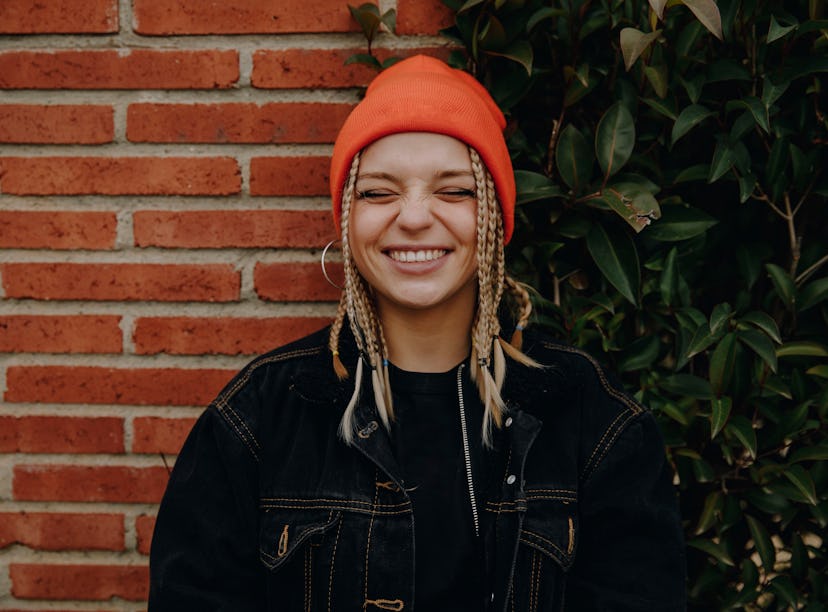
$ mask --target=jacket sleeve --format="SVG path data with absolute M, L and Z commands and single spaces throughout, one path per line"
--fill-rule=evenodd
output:
M 619 435 L 583 485 L 580 497 L 580 526 L 576 560 L 567 583 L 566 610 L 577 610 L 625 612 L 650 610 L 662 612 L 685 610 L 685 561 L 682 529 L 676 493 L 672 483 L 672 469 L 667 461 L 660 431 L 651 413 L 643 412 L 634 418 Z
M 157 518 L 150 554 L 150 581 L 149 612 L 192 610 L 248 611 L 264 609 L 265 570 L 258 558 L 257 511 L 257 465 L 254 458 L 215 408 L 211 407 L 199 418 L 175 463 Z

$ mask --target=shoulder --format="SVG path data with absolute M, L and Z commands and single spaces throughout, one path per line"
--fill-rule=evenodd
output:
M 213 401 L 205 413 L 206 418 L 218 419 L 229 434 L 239 439 L 255 457 L 259 456 L 263 438 L 268 438 L 280 426 L 289 429 L 289 419 L 314 408 L 335 418 L 335 407 L 347 399 L 345 385 L 338 380 L 333 370 L 327 346 L 329 327 L 255 358 L 237 373 Z

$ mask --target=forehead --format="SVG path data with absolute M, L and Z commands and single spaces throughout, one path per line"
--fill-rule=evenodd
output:
M 387 136 L 375 141 L 363 150 L 360 159 L 360 175 L 369 172 L 380 172 L 392 174 L 422 173 L 435 174 L 446 172 L 471 172 L 471 163 L 468 146 L 464 143 L 452 137 L 440 134 L 425 132 L 407 132 Z

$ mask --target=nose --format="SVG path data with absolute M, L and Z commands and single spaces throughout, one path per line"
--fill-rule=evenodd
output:
M 402 202 L 397 218 L 397 223 L 400 228 L 410 232 L 416 232 L 427 228 L 433 223 L 434 219 L 432 211 L 432 202 L 430 197 L 426 195 L 418 195 L 418 196 L 407 198 Z

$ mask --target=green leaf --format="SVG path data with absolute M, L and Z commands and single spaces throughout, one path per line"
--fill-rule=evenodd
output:
M 706 539 L 697 538 L 687 542 L 687 545 L 702 551 L 709 555 L 719 562 L 731 567 L 735 567 L 733 560 L 723 547 L 721 543 L 715 543 Z
M 764 312 L 760 311 L 751 311 L 740 318 L 740 322 L 751 324 L 761 330 L 777 343 L 782 342 L 779 330 L 776 322 L 771 316 Z
M 814 366 L 806 370 L 806 375 L 807 374 L 821 378 L 828 379 L 828 365 L 817 365 L 819 366 Z
M 828 277 L 824 277 L 813 281 L 800 290 L 798 302 L 799 310 L 803 311 L 822 302 L 828 298 Z
M 661 217 L 659 221 L 648 228 L 646 235 L 651 238 L 664 242 L 675 242 L 689 239 L 704 233 L 718 222 L 702 210 L 683 204 L 678 205 L 666 205 L 661 207 Z
M 715 306 L 711 314 L 709 324 L 711 333 L 716 334 L 726 329 L 725 326 L 728 321 L 732 318 L 733 314 L 732 308 L 729 303 L 725 302 Z
M 700 535 L 715 525 L 722 510 L 722 493 L 719 491 L 713 491 L 707 495 L 699 519 L 697 526 L 695 530 L 695 535 Z
M 546 176 L 542 174 L 534 172 L 522 170 L 517 170 L 514 172 L 517 192 L 516 204 L 520 205 L 529 202 L 551 198 L 564 197 L 563 193 L 558 185 Z
M 709 381 L 697 376 L 689 374 L 675 374 L 660 381 L 659 386 L 663 389 L 673 394 L 701 400 L 709 400 L 713 398 L 713 393 Z
M 719 398 L 714 398 L 711 402 L 711 440 L 715 438 L 725 426 L 731 413 L 732 405 L 732 399 L 726 395 Z
M 658 336 L 653 335 L 649 335 L 637 339 L 626 348 L 617 363 L 617 367 L 620 372 L 627 372 L 649 368 L 659 356 L 660 344 Z
M 805 468 L 798 464 L 793 464 L 783 473 L 786 477 L 808 501 L 812 505 L 818 504 L 815 485 L 811 476 Z
M 557 168 L 562 180 L 577 194 L 582 193 L 585 187 L 591 179 L 593 166 L 593 159 L 588 141 L 578 129 L 569 123 L 562 131 L 557 142 L 555 154 Z
M 663 15 L 665 6 L 668 0 L 649 0 L 649 3 L 653 11 L 655 12 L 659 19 L 663 19 Z
M 648 98 L 641 98 L 641 101 L 661 115 L 675 121 L 677 117 L 675 110 L 669 106 L 667 106 L 663 100 Z
M 780 25 L 774 16 L 771 14 L 769 30 L 767 36 L 767 43 L 771 43 L 785 36 L 797 28 L 797 24 L 786 26 Z
M 388 30 L 388 31 L 393 33 L 396 29 L 396 9 L 389 9 L 382 15 L 381 20 Z
M 708 324 L 704 322 L 695 332 L 688 345 L 686 358 L 690 358 L 694 356 L 707 348 L 716 341 L 717 336 L 711 333 Z
M 775 349 L 770 339 L 763 333 L 752 329 L 749 329 L 738 332 L 739 340 L 750 348 L 763 360 L 774 373 L 777 371 L 777 357 Z
M 659 288 L 662 300 L 668 306 L 674 304 L 678 296 L 679 276 L 680 275 L 677 263 L 677 250 L 674 246 L 669 252 L 665 260 L 661 276 L 659 280 Z
M 791 562 L 790 566 L 792 576 L 796 579 L 801 580 L 806 576 L 809 559 L 808 551 L 799 533 L 794 532 L 791 536 L 792 540 L 791 545 Z
M 788 461 L 790 465 L 804 461 L 824 461 L 828 460 L 828 443 L 824 442 L 816 446 L 810 446 L 802 447 L 793 452 Z
M 587 249 L 598 267 L 606 278 L 628 301 L 637 307 L 640 282 L 640 267 L 637 251 L 634 243 L 626 232 L 613 226 L 606 227 L 600 224 L 595 224 L 587 235 L 586 240 Z
M 369 42 L 373 41 L 379 29 L 381 23 L 381 19 L 379 9 L 375 4 L 369 3 L 364 3 L 358 7 L 347 5 L 352 16 L 360 26 L 364 35 Z
M 505 49 L 496 51 L 487 49 L 486 53 L 492 55 L 503 57 L 518 63 L 523 67 L 527 75 L 531 77 L 534 56 L 531 44 L 528 40 L 519 39 L 508 45 Z
M 748 451 L 754 460 L 757 453 L 757 443 L 756 434 L 751 422 L 747 417 L 740 415 L 733 415 L 724 430 L 733 435 Z
M 526 24 L 526 33 L 530 32 L 541 22 L 548 19 L 565 15 L 565 11 L 561 9 L 555 9 L 548 7 L 544 7 L 537 10 L 529 19 Z
M 727 103 L 726 108 L 731 111 L 734 108 L 744 108 L 748 110 L 752 116 L 756 124 L 767 134 L 770 130 L 768 109 L 759 99 L 754 96 L 749 96 L 739 100 L 733 100 Z
M 611 188 L 604 191 L 595 199 L 609 207 L 628 223 L 638 233 L 650 224 L 652 219 L 658 219 L 661 215 L 660 208 L 655 198 L 651 193 L 636 186 L 625 184 L 617 186 L 619 189 Z M 631 191 L 620 193 L 621 189 L 628 189 Z
M 626 70 L 629 71 L 635 62 L 648 47 L 659 37 L 661 30 L 656 30 L 647 34 L 637 29 L 628 27 L 621 30 L 620 35 L 620 44 L 625 63 Z
M 787 307 L 793 306 L 795 298 L 795 285 L 789 274 L 780 267 L 769 262 L 765 267 L 768 272 L 772 282 L 780 298 Z
M 766 107 L 770 107 L 772 105 L 783 95 L 790 85 L 790 81 L 775 82 L 767 76 L 763 80 L 762 94 L 761 98 L 762 102 Z
M 617 102 L 606 111 L 598 123 L 595 140 L 596 155 L 606 178 L 610 177 L 621 169 L 630 158 L 635 144 L 635 128 L 632 115 L 621 102 Z
M 673 146 L 683 136 L 685 135 L 696 126 L 706 119 L 717 115 L 717 113 L 700 104 L 692 104 L 681 111 L 673 126 L 671 136 L 671 141 Z
M 662 99 L 666 97 L 668 90 L 668 78 L 666 64 L 660 63 L 657 65 L 650 65 L 645 67 L 644 70 L 645 75 L 657 96 Z
M 821 357 L 828 357 L 828 347 L 817 342 L 811 341 L 795 341 L 793 342 L 788 342 L 777 348 L 776 352 L 778 357 L 802 356 Z
M 758 553 L 766 572 L 771 572 L 775 564 L 776 558 L 775 548 L 767 531 L 761 522 L 749 515 L 745 515 L 746 520 L 753 540 L 755 549 Z
M 718 396 L 722 395 L 728 386 L 732 377 L 736 357 L 737 335 L 731 332 L 725 335 L 716 347 L 711 355 L 709 367 L 709 377 L 714 393 Z
M 720 40 L 723 40 L 721 16 L 717 5 L 714 0 L 682 0 L 682 3 L 689 8 L 695 15 L 699 22 Z
M 732 168 L 734 160 L 733 150 L 725 140 L 721 140 L 717 145 L 715 149 L 708 176 L 708 183 L 713 183 L 722 177 Z

